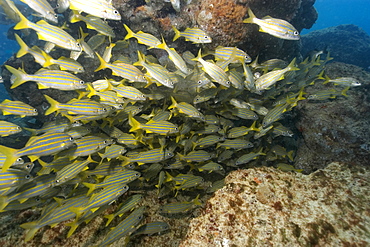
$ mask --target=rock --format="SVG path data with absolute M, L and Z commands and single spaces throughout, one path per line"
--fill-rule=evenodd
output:
M 367 246 L 370 240 L 369 232 L 370 208 L 369 171 L 358 166 L 348 165 L 341 163 L 332 163 L 326 168 L 307 175 L 296 173 L 287 173 L 268 167 L 234 171 L 225 178 L 226 186 L 215 193 L 214 197 L 209 200 L 200 216 L 192 219 L 186 239 L 181 243 L 179 247 L 206 246 L 299 246 Z
M 334 62 L 327 65 L 325 74 L 330 78 L 347 77 L 353 77 L 359 80 L 363 86 L 350 88 L 347 93 L 348 97 L 340 96 L 338 98 L 321 101 L 305 100 L 299 104 L 295 111 L 298 115 L 295 118 L 297 128 L 301 133 L 301 140 L 299 144 L 295 162 L 296 168 L 302 168 L 308 173 L 324 167 L 331 162 L 340 160 L 344 162 L 360 164 L 368 167 L 370 158 L 369 146 L 370 135 L 369 131 L 370 119 L 370 114 L 368 110 L 370 107 L 370 99 L 369 95 L 370 85 L 370 74 L 357 66 Z M 306 88 L 308 94 L 322 90 L 334 88 L 342 91 L 344 87 L 334 86 L 330 83 L 323 85 L 322 82 L 316 82 L 314 86 Z
M 302 36 L 302 54 L 305 54 L 312 50 L 316 49 L 318 50 L 327 49 L 332 57 L 334 57 L 335 61 L 356 65 L 367 69 L 370 65 L 370 60 L 368 59 L 370 55 L 370 36 L 358 26 L 351 24 L 346 25 L 341 25 L 311 32 L 311 33 Z

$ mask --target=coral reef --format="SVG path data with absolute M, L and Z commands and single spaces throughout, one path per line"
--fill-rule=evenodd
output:
M 296 173 L 287 173 L 271 168 L 257 168 L 234 171 L 225 178 L 226 186 L 215 193 L 214 197 L 210 199 L 201 215 L 191 221 L 187 237 L 180 245 L 181 247 L 194 246 L 297 246 L 368 246 L 370 239 L 369 233 L 370 207 L 369 181 L 370 172 L 360 167 L 341 163 L 332 163 L 326 168 L 307 175 Z
M 329 51 L 336 61 L 359 66 L 366 69 L 370 68 L 370 63 L 369 59 L 370 53 L 370 36 L 358 26 L 351 24 L 346 25 L 341 25 L 311 32 L 308 34 L 302 36 L 302 53 L 303 55 L 312 50 L 317 49 L 317 50 L 326 49 Z

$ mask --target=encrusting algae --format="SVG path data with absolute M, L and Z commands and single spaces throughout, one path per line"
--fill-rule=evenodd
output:
M 48 95 L 43 96 L 49 106 L 44 115 L 55 114 L 55 121 L 45 123 L 41 129 L 24 128 L 33 134 L 23 148 L 15 149 L 0 145 L 1 182 L 0 187 L 0 210 L 5 211 L 35 207 L 42 208 L 40 215 L 20 224 L 25 230 L 25 241 L 40 240 L 42 244 L 56 244 L 46 238 L 45 232 L 54 230 L 61 234 L 59 238 L 68 238 L 79 231 L 79 226 L 84 222 L 104 231 L 104 239 L 94 239 L 96 246 L 107 246 L 117 241 L 124 246 L 144 234 L 169 233 L 176 214 L 185 215 L 201 204 L 206 193 L 223 186 L 223 179 L 228 172 L 241 167 L 267 165 L 298 172 L 290 164 L 294 152 L 281 146 L 283 141 L 293 137 L 293 132 L 283 125 L 284 114 L 311 96 L 305 93 L 305 89 L 314 83 L 329 82 L 322 75 L 326 63 L 332 59 L 327 52 L 298 63 L 296 59 L 286 62 L 267 61 L 260 64 L 240 48 L 219 46 L 214 50 L 199 48 L 213 41 L 206 31 L 193 26 L 179 32 L 174 26 L 174 41 L 180 37 L 193 44 L 195 50 L 179 53 L 159 34 L 132 31 L 128 25 L 123 24 L 128 33 L 123 40 L 115 40 L 113 30 L 104 19 L 119 22 L 122 16 L 113 6 L 111 1 L 101 0 L 82 1 L 69 0 L 69 8 L 60 0 L 58 11 L 72 14 L 69 21 L 80 27 L 80 32 L 70 34 L 68 29 L 47 23 L 50 18 L 33 23 L 19 12 L 11 0 L 3 0 L 20 16 L 15 29 L 33 29 L 41 40 L 47 41 L 44 50 L 36 46 L 31 48 L 16 34 L 16 38 L 21 47 L 18 58 L 29 52 L 43 68 L 34 73 L 8 65 L 4 66 L 13 75 L 10 80 L 13 88 L 21 88 L 31 81 L 36 82 L 39 89 L 50 89 L 77 92 L 78 96 L 66 102 L 61 102 Z M 257 19 L 250 10 L 245 22 L 258 24 L 261 30 L 279 38 L 297 40 L 299 35 L 292 25 L 280 19 L 272 18 Z M 95 63 L 100 63 L 95 72 L 108 68 L 113 73 L 87 83 L 78 74 L 88 68 L 76 61 L 82 54 Z M 22 102 L 5 100 L 0 106 L 4 115 L 32 116 L 38 114 L 37 110 Z M 2 120 L 1 136 L 11 135 L 20 131 L 19 127 Z M 62 49 L 70 54 L 70 58 L 62 57 L 54 60 L 49 53 Z M 331 92 L 330 97 L 341 97 L 349 88 L 340 87 Z M 119 55 L 120 49 L 137 53 L 135 58 Z M 37 166 L 31 171 L 22 166 L 27 159 Z M 344 79 L 334 81 L 341 86 L 357 86 Z M 146 201 L 149 194 L 156 199 L 154 203 Z M 156 51 L 166 55 L 165 59 L 155 56 Z M 148 214 L 152 214 L 151 223 L 145 219 Z M 324 100 L 320 91 L 321 96 L 310 99 Z M 291 36 L 285 36 L 287 27 Z M 109 220 L 104 224 L 102 215 Z M 108 44 L 103 52 L 102 44 Z M 64 229 L 70 226 L 68 234 Z

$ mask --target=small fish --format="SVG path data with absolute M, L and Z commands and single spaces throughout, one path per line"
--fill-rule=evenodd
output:
M 195 43 L 211 43 L 212 41 L 211 37 L 202 30 L 198 28 L 186 28 L 186 30 L 182 32 L 181 32 L 174 26 L 172 26 L 173 31 L 174 29 L 175 35 L 173 41 L 177 40 L 180 37 L 184 37 L 186 41 L 189 41 Z
M 244 149 L 251 148 L 255 145 L 249 141 L 247 141 L 243 139 L 230 139 L 226 140 L 222 143 L 218 143 L 216 148 L 218 148 L 222 147 L 226 149 L 235 149 L 239 150 Z
M 161 121 L 155 121 L 151 120 L 144 124 L 139 123 L 138 121 L 129 114 L 129 123 L 131 127 L 130 132 L 136 131 L 140 129 L 144 130 L 148 133 L 155 133 L 163 135 L 178 133 L 179 130 L 177 126 L 168 121 L 163 120 Z
M 32 138 L 24 148 L 20 149 L 15 149 L 3 146 L 0 146 L 0 152 L 6 155 L 7 159 L 3 165 L 2 170 L 5 171 L 20 157 L 25 156 L 29 156 L 32 162 L 42 156 L 45 156 L 57 153 L 65 149 L 69 148 L 73 146 L 74 142 L 73 138 L 66 134 L 62 133 L 46 133 L 43 135 Z
M 65 110 L 70 114 L 77 114 L 93 116 L 100 115 L 104 114 L 108 112 L 108 109 L 103 105 L 95 101 L 87 100 L 73 100 L 69 102 L 71 103 L 63 104 L 58 102 L 47 95 L 44 95 L 47 101 L 49 102 L 50 106 L 45 113 L 45 115 L 48 115 L 58 110 Z M 73 122 L 78 121 L 75 118 Z
M 125 156 L 122 157 L 123 161 L 122 165 L 124 166 L 130 163 L 131 162 L 136 162 L 140 165 L 147 163 L 155 163 L 160 162 L 173 157 L 174 155 L 171 151 L 165 150 L 161 150 L 161 148 L 156 148 L 158 149 L 154 149 L 147 151 L 140 152 L 137 156 L 133 157 L 129 157 Z
M 227 75 L 223 69 L 215 64 L 204 60 L 202 59 L 201 50 L 202 49 L 200 49 L 197 57 L 192 60 L 197 61 L 201 63 L 203 67 L 202 66 L 203 69 L 213 80 L 226 87 L 230 87 L 230 82 Z
M 0 121 L 0 136 L 2 137 L 7 136 L 18 133 L 22 131 L 22 128 L 19 126 L 10 122 L 4 121 Z
M 96 163 L 95 161 L 90 158 L 90 156 L 85 160 L 75 160 L 74 162 L 63 167 L 61 170 L 57 171 L 56 176 L 53 182 L 53 186 L 58 186 L 67 182 L 75 177 L 81 172 L 88 169 L 88 164 L 92 163 Z
M 357 79 L 350 77 L 342 77 L 334 79 L 330 79 L 329 77 L 326 77 L 326 81 L 322 84 L 330 83 L 330 82 L 334 84 L 335 85 L 343 86 L 348 87 L 352 87 L 361 86 L 361 84 Z
M 178 69 L 185 74 L 189 74 L 190 70 L 188 69 L 186 64 L 184 60 L 182 58 L 177 52 L 174 48 L 169 48 L 166 43 L 163 37 L 162 39 L 162 43 L 156 47 L 156 48 L 165 50 L 168 54 L 169 55 L 169 59 L 173 62 Z
M 9 115 L 11 114 L 18 115 L 21 117 L 30 116 L 34 116 L 38 115 L 38 112 L 36 108 L 31 107 L 31 106 L 20 101 L 13 101 L 5 99 L 1 104 L 0 102 L 0 110 L 2 110 L 3 115 Z
M 123 237 L 127 238 L 124 242 L 128 242 L 128 236 L 134 231 L 135 231 L 136 227 L 140 222 L 143 218 L 145 216 L 143 216 L 145 208 L 146 207 L 142 206 L 133 211 L 132 213 L 123 220 L 114 228 L 109 232 L 107 234 L 105 238 L 99 245 L 101 247 L 107 246 L 120 239 Z
M 104 180 L 101 183 L 95 184 L 84 182 L 83 181 L 83 185 L 89 188 L 89 191 L 87 192 L 87 196 L 91 194 L 94 190 L 112 185 L 113 184 L 127 184 L 140 177 L 141 173 L 134 170 L 123 170 L 114 174 L 105 176 Z
M 113 71 L 113 75 L 119 76 L 133 82 L 137 81 L 138 82 L 147 82 L 147 80 L 145 76 L 139 69 L 134 66 L 130 64 L 122 63 L 121 62 L 112 64 L 108 63 L 97 53 L 96 52 L 97 57 L 98 57 L 101 64 L 100 65 L 95 71 L 95 72 L 105 68 L 109 68 Z
M 238 127 L 233 128 L 228 131 L 227 137 L 230 138 L 237 138 L 246 135 L 251 131 L 258 131 L 258 128 L 255 127 L 256 122 L 252 122 L 254 123 L 249 127 L 244 126 Z
M 200 206 L 201 204 L 199 200 L 199 194 L 196 198 L 191 201 L 187 202 L 187 201 L 182 202 L 178 202 L 170 203 L 164 205 L 159 209 L 160 213 L 169 214 L 185 213 L 194 207 L 193 206 L 193 205 L 197 205 Z
M 73 23 L 81 21 L 85 22 L 88 29 L 92 29 L 97 31 L 99 33 L 107 36 L 113 38 L 115 37 L 115 35 L 112 28 L 107 24 L 107 22 L 97 17 L 91 15 L 85 16 L 82 15 L 77 12 L 79 11 L 73 10 L 71 15 L 70 16 L 70 22 Z
M 134 232 L 133 232 L 131 236 L 139 235 L 141 234 L 150 235 L 150 236 L 157 233 L 161 234 L 163 232 L 170 229 L 170 227 L 168 223 L 160 221 L 154 221 L 156 222 L 151 222 L 141 226 Z
M 11 80 L 13 84 L 12 83 L 11 89 L 15 88 L 19 86 L 28 81 L 35 81 L 38 85 L 38 89 L 43 89 L 52 88 L 62 90 L 71 90 L 82 89 L 86 88 L 85 82 L 73 75 L 67 72 L 58 70 L 50 70 L 42 69 L 37 72 L 33 75 L 30 75 L 25 73 L 10 66 L 5 65 L 8 70 L 12 73 L 15 78 Z
M 148 49 L 155 48 L 162 43 L 161 42 L 161 41 L 151 34 L 145 33 L 141 31 L 134 33 L 125 23 L 124 26 L 127 32 L 128 33 L 124 39 L 126 40 L 131 38 L 133 37 L 137 39 L 138 43 L 148 46 Z
M 218 46 L 215 50 L 215 56 L 216 60 L 230 60 L 231 63 L 243 62 L 244 63 L 250 63 L 252 60 L 250 56 L 247 53 L 240 49 L 236 47 L 227 47 Z
M 142 201 L 144 197 L 143 196 L 142 194 L 135 194 L 126 199 L 119 207 L 119 210 L 113 214 L 111 214 L 104 216 L 104 217 L 108 219 L 106 225 L 107 227 L 116 216 L 120 217 L 125 213 L 133 209 L 136 205 Z
M 263 155 L 267 155 L 261 151 L 264 149 L 262 147 L 261 150 L 256 153 L 255 152 L 251 152 L 247 154 L 245 154 L 240 157 L 236 160 L 235 165 L 238 166 L 242 164 L 245 164 L 253 160 L 258 158 L 258 156 Z
M 217 163 L 211 161 L 203 165 L 198 166 L 194 166 L 198 171 L 203 172 L 201 171 L 206 171 L 210 173 L 214 171 L 218 172 L 222 174 L 225 172 L 223 166 Z
M 334 89 L 331 89 L 319 91 L 309 95 L 307 98 L 309 100 L 327 100 L 331 98 L 331 99 L 335 98 L 340 95 L 347 96 L 347 92 L 350 87 L 347 87 L 341 91 L 338 91 Z
M 248 18 L 242 21 L 245 23 L 252 23 L 256 24 L 260 27 L 259 31 L 267 33 L 278 38 L 289 40 L 299 40 L 300 38 L 299 32 L 288 22 L 284 20 L 270 17 L 271 16 L 267 16 L 261 19 L 258 19 L 254 14 L 250 8 L 248 8 L 248 12 L 249 18 Z
M 284 163 L 278 163 L 276 166 L 278 167 L 276 168 L 284 172 L 291 172 L 293 171 L 301 173 L 304 170 L 302 169 L 297 169 L 292 165 L 291 165 Z
M 81 50 L 80 44 L 69 34 L 59 27 L 48 24 L 45 20 L 41 20 L 36 23 L 31 22 L 25 17 L 24 17 L 22 13 L 18 12 L 21 20 L 14 28 L 16 30 L 30 28 L 34 30 L 37 34 L 39 39 L 50 42 L 58 46 L 68 50 L 77 51 Z
M 69 7 L 71 10 L 75 10 L 80 12 L 82 11 L 89 14 L 100 18 L 112 20 L 121 20 L 121 16 L 119 12 L 111 5 L 112 1 L 100 0 L 89 0 L 91 1 L 87 2 L 84 0 L 69 0 Z
M 113 144 L 113 139 L 105 138 L 97 136 L 85 136 L 81 138 L 74 141 L 75 146 L 74 147 L 64 151 L 64 152 L 59 155 L 65 155 L 71 157 L 77 157 L 88 156 L 95 153 L 109 145 Z
M 202 121 L 205 121 L 205 119 L 204 115 L 200 112 L 193 106 L 188 103 L 184 102 L 177 103 L 175 99 L 171 96 L 172 105 L 167 108 L 169 109 L 176 108 L 179 112 L 184 114 L 190 117 L 196 118 Z
M 272 85 L 273 85 L 278 81 L 284 79 L 284 74 L 289 71 L 299 70 L 300 69 L 294 66 L 296 59 L 294 58 L 290 64 L 284 69 L 279 70 L 275 70 L 267 73 L 258 78 L 255 82 L 256 88 L 256 90 L 260 91 L 263 90 L 270 89 Z
M 182 155 L 179 153 L 177 153 L 177 154 L 181 160 L 184 160 L 188 162 L 201 162 L 206 161 L 212 158 L 213 156 L 209 153 L 203 150 L 197 150 L 191 152 L 186 155 Z
M 9 187 L 18 187 L 27 182 L 32 180 L 32 175 L 29 174 L 29 172 L 22 170 L 10 168 L 5 171 L 0 172 L 0 181 L 1 181 L 0 185 L 0 189 L 8 188 Z
M 44 18 L 56 24 L 58 23 L 58 16 L 54 11 L 54 10 L 49 3 L 45 0 L 21 0 L 22 2 L 26 4 L 32 9 L 38 13 L 40 17 Z
M 279 120 L 282 116 L 285 111 L 286 113 L 288 106 L 289 108 L 289 103 L 285 103 L 285 104 L 278 105 L 269 111 L 263 119 L 262 126 L 264 128 L 268 127 L 269 125 Z

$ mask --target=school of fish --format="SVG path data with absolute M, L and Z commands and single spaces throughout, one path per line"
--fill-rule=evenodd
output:
M 212 42 L 212 37 L 194 26 L 180 32 L 175 26 L 173 41 L 184 38 L 183 42 L 192 42 L 197 53 L 186 51 L 180 54 L 163 38 L 142 31 L 134 32 L 128 25 L 123 24 L 127 32 L 125 39 L 113 42 L 115 34 L 105 20 L 121 21 L 121 15 L 109 0 L 58 0 L 57 13 L 70 12 L 69 22 L 81 24 L 79 33 L 70 33 L 58 25 L 58 15 L 46 0 L 23 0 L 41 19 L 35 23 L 25 17 L 11 0 L 1 0 L 1 5 L 15 24 L 15 30 L 33 29 L 39 40 L 46 41 L 43 48 L 37 46 L 29 47 L 17 33 L 15 38 L 19 45 L 18 58 L 30 53 L 43 68 L 34 73 L 5 65 L 11 74 L 12 89 L 31 81 L 36 83 L 39 89 L 53 88 L 59 90 L 78 92 L 78 97 L 66 102 L 60 102 L 45 94 L 45 99 L 50 105 L 44 115 L 56 114 L 56 121 L 46 123 L 39 129 L 23 128 L 8 121 L 0 121 L 0 136 L 4 137 L 24 131 L 32 135 L 21 150 L 0 145 L 0 211 L 20 210 L 36 206 L 43 207 L 39 220 L 25 223 L 20 226 L 26 230 L 25 240 L 30 241 L 43 226 L 53 226 L 73 218 L 67 237 L 71 236 L 81 223 L 89 221 L 106 210 L 115 201 L 124 199 L 115 213 L 105 215 L 107 227 L 116 218 L 122 218 L 97 246 L 107 246 L 124 237 L 126 243 L 134 236 L 168 231 L 172 227 L 165 222 L 152 222 L 141 225 L 147 209 L 139 204 L 146 197 L 145 193 L 130 193 L 130 188 L 156 190 L 159 198 L 186 196 L 189 200 L 162 204 L 158 213 L 164 215 L 185 213 L 201 205 L 200 195 L 213 192 L 223 186 L 223 179 L 230 170 L 258 165 L 273 166 L 284 171 L 302 172 L 293 166 L 294 152 L 283 147 L 284 140 L 294 137 L 294 131 L 284 125 L 284 116 L 303 100 L 326 100 L 346 95 L 348 88 L 361 85 L 352 78 L 329 78 L 324 74 L 325 64 L 331 59 L 329 54 L 314 53 L 301 62 L 273 59 L 259 63 L 258 58 L 253 61 L 246 51 L 235 47 L 218 47 L 214 50 L 207 49 L 205 44 Z M 246 25 L 258 24 L 261 31 L 281 39 L 299 40 L 299 32 L 287 21 L 267 16 L 259 20 L 249 8 Z M 33 116 L 40 114 L 35 108 L 20 101 L 6 100 L 0 104 L 2 115 Z M 77 75 L 86 69 L 77 59 L 82 55 L 101 63 L 94 71 L 104 70 L 108 76 L 89 83 Z M 136 42 L 146 48 L 145 52 L 137 51 L 137 58 L 134 62 L 128 57 L 120 56 L 116 61 L 110 61 L 116 49 L 133 49 L 130 42 Z M 307 94 L 306 89 L 315 83 L 331 83 L 338 88 Z M 53 58 L 49 53 L 54 49 L 70 50 L 70 57 Z M 161 63 L 151 52 L 153 48 L 167 52 L 166 64 Z M 180 2 L 171 0 L 171 4 L 179 12 Z

